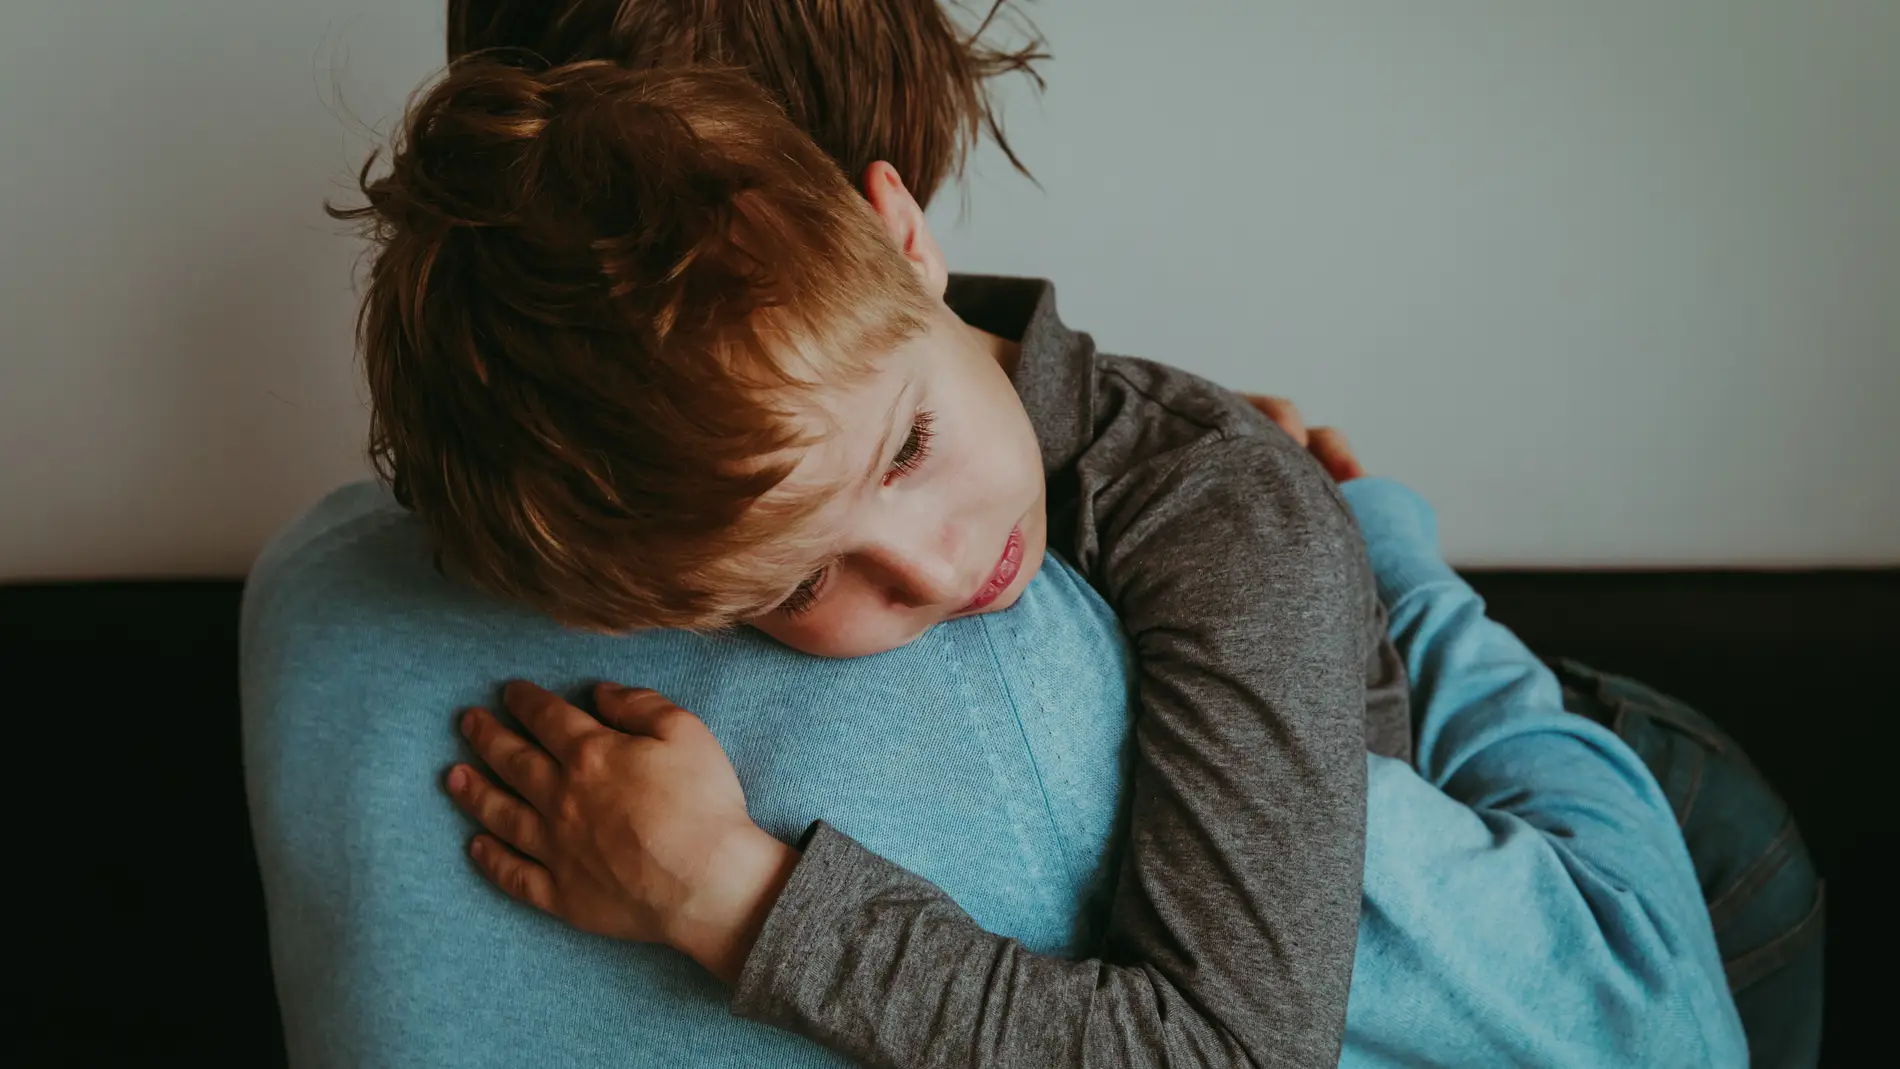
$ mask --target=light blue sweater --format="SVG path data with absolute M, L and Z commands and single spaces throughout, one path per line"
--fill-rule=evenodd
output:
M 898 652 L 847 662 L 808 659 L 747 633 L 713 638 L 661 632 L 624 638 L 577 634 L 457 588 L 432 572 L 418 524 L 367 483 L 335 492 L 279 536 L 255 567 L 245 598 L 243 680 L 247 781 L 270 915 L 273 962 L 294 1066 L 819 1066 L 838 1060 L 804 1040 L 730 1017 L 719 986 L 675 953 L 587 936 L 510 902 L 481 882 L 459 852 L 469 833 L 438 786 L 441 773 L 464 752 L 452 729 L 454 714 L 517 675 L 569 690 L 602 678 L 655 687 L 703 716 L 734 760 L 755 820 L 789 838 L 819 816 L 946 889 L 984 925 L 1044 952 L 1078 953 L 1090 946 L 1112 867 L 1130 713 L 1127 647 L 1102 600 L 1054 557 L 1012 610 L 945 624 Z M 1420 770 L 1371 757 L 1365 897 L 1343 1065 L 1743 1066 L 1745 1049 L 1692 871 L 1669 810 L 1640 761 L 1609 733 L 1561 711 L 1557 684 L 1438 558 L 1430 510 L 1396 483 L 1364 479 L 1345 488 L 1366 532 L 1397 642 L 1419 691 Z

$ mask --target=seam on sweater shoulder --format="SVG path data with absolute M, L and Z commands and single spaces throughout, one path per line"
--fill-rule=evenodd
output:
M 1046 711 L 1047 707 L 1036 673 L 1025 669 L 1013 675 L 1005 667 L 991 627 L 983 628 L 985 644 L 1001 681 L 1025 753 L 1036 781 L 1044 812 L 1057 846 L 1065 875 L 1072 875 L 1075 867 L 1075 851 L 1058 815 L 1049 790 L 1048 777 L 1023 717 L 1022 703 L 1012 680 L 1017 676 L 1025 677 L 1038 705 Z M 1013 636 L 1017 633 L 1012 621 L 1009 625 Z
M 1019 864 L 1034 884 L 1036 897 L 1046 905 L 1060 903 L 1052 895 L 1059 882 L 1037 847 L 1038 840 L 1029 808 L 1033 805 L 1016 793 L 999 789 L 1001 785 L 1010 781 L 998 763 L 1002 756 L 993 743 L 978 747 L 1013 829 L 1014 847 Z M 958 641 L 940 643 L 938 653 L 955 682 L 964 707 L 972 711 L 980 707 L 971 676 L 974 667 Z M 983 630 L 984 653 L 989 656 L 991 666 L 998 674 L 1005 699 L 1010 703 L 1010 716 L 1017 723 L 1019 738 L 1022 727 L 1007 675 L 995 661 L 996 651 L 989 646 L 988 631 L 987 626 Z M 1037 777 L 1038 794 L 1043 798 L 1043 821 L 1048 821 L 1048 803 L 1039 768 L 1032 755 L 1026 754 L 1032 771 Z M 1051 828 L 1059 856 L 1065 858 L 1067 854 L 1058 830 Z M 975 726 L 976 714 L 969 713 L 965 716 Z
M 1130 392 L 1172 416 L 1204 431 L 1210 431 L 1223 437 L 1227 437 L 1228 429 L 1220 424 L 1208 422 L 1187 413 L 1158 397 L 1131 378 L 1122 367 L 1098 364 L 1103 374 L 1114 377 L 1126 386 Z M 1098 354 L 1103 357 L 1118 360 L 1137 361 L 1154 364 L 1141 358 L 1118 356 L 1111 354 Z
M 1236 433 L 1241 429 L 1224 423 L 1210 422 L 1189 414 L 1156 396 L 1128 375 L 1123 368 L 1115 366 L 1101 366 L 1102 373 L 1118 380 L 1133 394 L 1179 420 L 1204 432 L 1202 436 L 1158 455 L 1148 458 L 1137 465 L 1139 469 L 1172 457 L 1172 464 L 1162 475 L 1165 479 L 1173 476 L 1193 453 L 1250 440 L 1265 440 L 1266 435 L 1259 433 Z M 1337 485 L 1328 476 L 1325 480 L 1326 495 L 1335 509 L 1346 518 L 1349 527 L 1357 531 L 1358 522 Z M 1132 357 L 1114 357 L 1110 354 L 1098 354 L 1120 360 L 1140 360 Z

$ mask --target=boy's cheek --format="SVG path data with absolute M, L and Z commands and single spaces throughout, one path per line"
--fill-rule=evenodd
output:
M 808 620 L 790 618 L 781 613 L 774 612 L 752 621 L 751 626 L 776 641 L 794 650 L 816 656 L 829 656 L 824 651 L 827 636 L 813 628 Z

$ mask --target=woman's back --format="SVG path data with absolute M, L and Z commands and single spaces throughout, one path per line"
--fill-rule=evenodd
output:
M 944 888 L 984 926 L 1045 952 L 1088 947 L 1112 885 L 1113 834 L 1122 802 L 1130 677 L 1125 645 L 1112 613 L 1072 571 L 1052 560 L 1013 611 L 944 624 L 908 647 L 872 658 L 834 662 L 797 655 L 748 631 L 714 637 L 662 631 L 615 637 L 575 632 L 461 589 L 433 571 L 420 525 L 370 483 L 337 490 L 279 536 L 254 569 L 245 597 L 243 673 L 247 784 L 270 914 L 273 960 L 293 1063 L 300 1065 L 830 1065 L 837 1059 L 804 1040 L 729 1016 L 724 990 L 683 956 L 583 935 L 506 900 L 460 856 L 470 832 L 438 784 L 450 762 L 467 756 L 452 728 L 459 709 L 495 703 L 502 682 L 520 676 L 569 694 L 600 678 L 653 687 L 704 717 L 736 764 L 755 821 L 789 839 L 820 817 Z

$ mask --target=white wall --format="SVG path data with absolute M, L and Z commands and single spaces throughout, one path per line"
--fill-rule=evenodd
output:
M 441 61 L 440 13 L 434 0 L 0 0 L 0 577 L 241 573 L 268 534 L 324 489 L 362 472 L 364 423 L 352 343 L 354 249 L 320 210 L 323 199 L 349 194 L 348 175 L 369 144 L 352 132 L 392 112 L 412 86 Z
M 1413 482 L 1440 505 L 1453 558 L 1469 563 L 1742 564 L 1900 563 L 1900 62 L 1900 4 L 1893 0 L 1289 1 L 1044 0 L 1029 7 L 1056 51 L 1046 96 L 1011 93 L 1009 124 L 1042 189 L 983 154 L 964 209 L 949 195 L 935 213 L 956 266 L 1057 278 L 1065 316 L 1111 349 L 1171 360 L 1239 387 L 1282 392 L 1352 433 L 1370 465 Z M 324 196 L 348 196 L 365 123 L 382 125 L 441 57 L 436 0 L 12 1 L 0 6 L 0 543 L 0 577 L 238 573 L 270 531 L 326 487 L 360 473 L 363 412 L 350 336 L 353 247 L 319 211 Z

